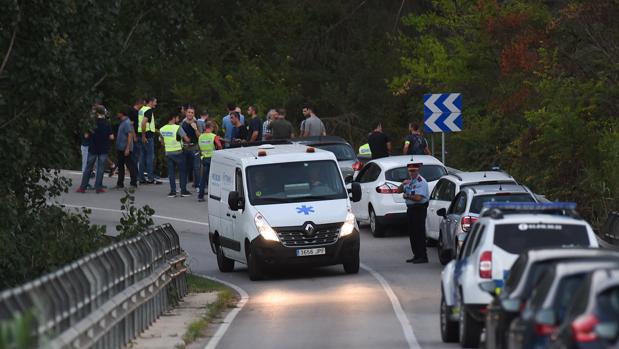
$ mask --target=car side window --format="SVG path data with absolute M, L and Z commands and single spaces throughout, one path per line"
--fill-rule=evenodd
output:
M 458 259 L 463 259 L 470 255 L 471 251 L 471 249 L 477 236 L 478 230 L 478 226 L 476 225 L 471 232 L 467 237 L 465 240 L 464 245 L 461 251 L 460 258 Z
M 448 201 L 452 201 L 456 194 L 456 187 L 455 183 L 451 182 L 448 182 L 448 183 L 445 190 L 445 200 Z
M 461 192 L 452 202 L 449 209 L 449 213 L 461 214 L 464 213 L 465 209 L 466 209 L 467 197 L 465 193 Z
M 244 197 L 244 191 L 243 180 L 242 171 L 240 168 L 236 168 L 235 175 L 235 189 L 239 194 L 243 199 Z
M 364 183 L 366 177 L 368 172 L 374 164 L 371 163 L 363 167 L 357 176 L 355 181 L 360 183 Z
M 436 200 L 438 199 L 440 190 L 442 190 L 443 186 L 446 184 L 447 180 L 443 179 L 440 179 L 434 188 L 430 196 L 430 200 Z
M 480 244 L 482 240 L 484 234 L 485 228 L 486 227 L 482 225 L 480 226 L 479 227 L 477 233 L 476 238 L 471 248 L 470 254 L 471 253 L 473 253 L 477 248 Z
M 360 178 L 359 182 L 362 183 L 366 183 L 374 181 L 377 179 L 380 173 L 380 167 L 374 163 L 370 163 L 368 167 L 366 172 L 364 172 L 362 177 Z

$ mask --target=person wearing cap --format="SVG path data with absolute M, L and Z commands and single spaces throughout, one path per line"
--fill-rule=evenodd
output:
M 408 228 L 411 247 L 413 254 L 413 258 L 406 260 L 407 263 L 419 264 L 428 262 L 426 247 L 426 236 L 425 225 L 428 203 L 428 182 L 419 174 L 422 164 L 417 162 L 407 164 L 407 168 L 410 178 L 404 181 L 397 190 L 402 193 L 407 205 Z

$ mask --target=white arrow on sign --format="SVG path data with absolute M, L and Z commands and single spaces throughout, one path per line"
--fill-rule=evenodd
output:
M 432 132 L 438 132 L 438 133 L 442 132 L 441 128 L 436 125 L 435 122 L 442 114 L 439 109 L 439 112 L 435 112 L 431 114 L 431 115 L 425 122 L 426 126 L 432 130 Z
M 461 95 L 458 93 L 453 93 L 448 96 L 443 102 L 444 106 L 448 108 L 451 113 L 461 113 L 461 110 L 452 103 Z M 449 120 L 449 119 L 450 118 L 446 119 Z
M 460 127 L 457 126 L 454 122 L 461 114 L 461 113 L 458 109 L 458 112 L 453 112 L 443 121 L 446 126 L 453 132 L 457 131 L 461 131 Z
M 431 110 L 433 114 L 440 113 L 438 114 L 442 113 L 441 109 L 440 109 L 434 104 L 437 99 L 442 95 L 438 94 L 434 94 L 430 96 L 425 103 L 424 103 L 426 107 Z M 437 132 L 441 132 L 439 131 L 434 131 Z

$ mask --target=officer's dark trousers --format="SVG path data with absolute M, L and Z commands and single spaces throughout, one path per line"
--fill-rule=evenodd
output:
M 428 203 L 419 205 L 408 206 L 407 210 L 408 222 L 408 228 L 411 247 L 413 254 L 415 258 L 427 258 L 426 247 L 426 234 L 425 225 Z
M 134 157 L 132 153 L 127 156 L 124 155 L 124 151 L 117 151 L 117 158 L 118 178 L 117 185 L 120 187 L 124 186 L 125 170 L 125 165 L 128 167 L 130 176 L 130 186 L 137 186 L 137 176 L 138 178 L 137 170 L 137 166 L 134 161 Z

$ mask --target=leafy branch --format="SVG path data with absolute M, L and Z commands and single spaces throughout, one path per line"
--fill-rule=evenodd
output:
M 134 190 L 132 189 L 125 190 L 125 196 L 120 199 L 121 204 L 122 216 L 119 223 L 116 227 L 116 229 L 119 233 L 119 238 L 124 239 L 136 236 L 139 234 L 144 232 L 153 226 L 154 222 L 151 216 L 156 212 L 148 205 L 146 205 L 141 208 L 139 208 L 134 205 L 135 201 Z

